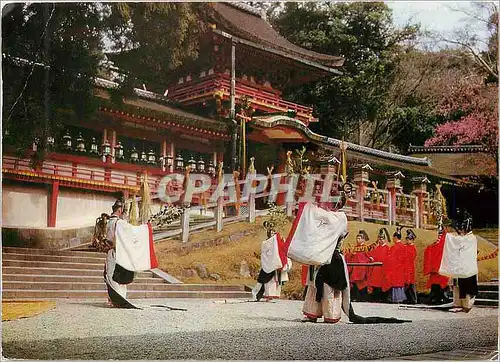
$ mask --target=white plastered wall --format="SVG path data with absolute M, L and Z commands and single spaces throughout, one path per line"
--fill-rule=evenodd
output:
M 2 226 L 9 227 L 47 227 L 47 215 L 48 211 L 47 202 L 47 190 L 41 188 L 3 184 L 2 187 Z
M 58 200 L 56 222 L 56 227 L 77 227 L 90 226 L 95 224 L 95 220 L 103 213 L 111 214 L 112 210 L 111 208 L 117 198 L 100 193 L 85 192 L 74 190 L 60 190 Z

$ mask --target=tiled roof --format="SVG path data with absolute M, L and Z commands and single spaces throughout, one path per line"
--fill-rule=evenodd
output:
M 325 66 L 334 67 L 342 66 L 344 62 L 344 58 L 336 56 L 318 53 L 298 46 L 290 42 L 282 36 L 256 11 L 250 11 L 246 6 L 243 12 L 242 4 L 217 2 L 212 4 L 216 17 L 215 21 L 218 23 L 218 27 L 222 27 L 235 36 L 263 45 L 292 54 L 294 56 L 318 63 Z
M 488 152 L 482 145 L 464 145 L 442 146 L 417 146 L 409 145 L 408 153 L 412 154 L 425 153 L 451 153 L 449 152 L 458 153 L 481 152 Z
M 342 144 L 342 141 L 337 139 L 317 134 L 313 132 L 301 122 L 293 118 L 277 115 L 275 116 L 269 116 L 253 117 L 252 120 L 254 121 L 255 125 L 267 128 L 275 127 L 281 125 L 293 127 L 300 130 L 310 139 L 320 144 L 338 147 Z M 402 155 L 363 146 L 348 142 L 345 142 L 347 149 L 367 155 L 373 156 L 384 159 L 397 161 L 415 165 L 426 166 L 430 166 L 430 161 L 426 158 L 421 158 Z
M 136 112 L 140 115 L 141 109 L 148 110 L 156 114 L 160 118 L 168 118 L 176 121 L 179 125 L 186 126 L 196 126 L 196 130 L 203 129 L 213 130 L 222 134 L 227 135 L 229 131 L 228 123 L 223 121 L 200 116 L 175 108 L 165 104 L 166 98 L 161 95 L 148 91 L 142 89 L 134 88 L 134 92 L 138 99 L 136 100 L 125 100 L 122 107 L 129 111 Z M 95 78 L 95 84 L 99 87 L 107 89 L 116 89 L 119 84 L 102 78 Z M 104 102 L 104 107 L 108 104 Z

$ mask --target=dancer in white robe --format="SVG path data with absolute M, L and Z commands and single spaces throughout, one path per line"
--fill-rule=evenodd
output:
M 118 199 L 112 207 L 113 212 L 109 217 L 106 226 L 106 238 L 110 246 L 107 255 L 104 272 L 104 277 L 108 291 L 108 304 L 110 307 L 129 308 L 137 308 L 127 300 L 127 285 L 131 283 L 134 279 L 135 272 L 150 270 L 157 267 L 158 263 L 154 251 L 151 224 L 146 224 L 138 226 L 134 226 L 122 219 L 124 207 L 124 203 Z
M 465 211 L 460 223 L 456 223 L 455 228 L 458 232 L 458 237 L 447 233 L 440 267 L 439 274 L 454 278 L 453 283 L 453 308 L 449 311 L 456 312 L 469 312 L 473 307 L 478 290 L 477 279 L 478 270 L 477 259 L 477 239 L 472 230 L 472 216 Z
M 267 230 L 268 239 L 262 242 L 261 249 L 261 269 L 255 286 L 252 291 L 253 299 L 257 301 L 263 299 L 266 301 L 271 301 L 274 299 L 279 299 L 281 295 L 281 288 L 289 280 L 288 275 L 292 268 L 292 263 L 291 259 L 285 256 L 284 243 L 279 233 L 275 231 L 273 222 L 265 221 L 264 226 Z
M 307 290 L 302 311 L 305 317 L 304 321 L 316 322 L 318 318 L 323 317 L 324 323 L 336 323 L 341 320 L 343 301 L 344 297 L 347 301 L 349 296 L 345 295 L 348 288 L 347 279 L 344 270 L 344 262 L 339 250 L 335 250 L 332 261 L 329 265 L 315 266 L 310 266 L 307 275 Z
M 347 218 L 344 213 L 323 210 L 311 204 L 299 204 L 299 210 L 292 226 L 290 234 L 287 239 L 288 253 L 292 259 L 310 266 L 307 275 L 307 290 L 302 312 L 305 317 L 302 322 L 315 322 L 322 317 L 325 323 L 336 323 L 340 321 L 342 312 L 346 314 L 351 322 L 358 324 L 387 323 L 402 323 L 410 321 L 393 318 L 375 317 L 361 317 L 355 313 L 350 298 L 349 275 L 345 259 L 341 252 L 343 240 L 347 235 Z

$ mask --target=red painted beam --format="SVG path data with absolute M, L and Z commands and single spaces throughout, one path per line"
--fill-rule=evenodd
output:
M 48 217 L 47 226 L 50 227 L 55 227 L 56 225 L 57 205 L 59 190 L 59 181 L 55 181 L 52 183 L 52 187 L 49 193 L 48 204 Z

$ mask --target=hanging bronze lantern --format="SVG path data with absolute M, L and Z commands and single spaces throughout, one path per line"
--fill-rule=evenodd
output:
M 77 139 L 76 151 L 84 153 L 85 151 L 86 153 L 85 145 L 85 141 L 82 136 L 80 132 L 79 135 Z
M 188 167 L 189 167 L 191 171 L 196 171 L 196 162 L 192 154 L 191 157 L 188 162 Z
M 118 142 L 118 143 L 115 147 L 115 157 L 120 160 L 124 159 L 124 149 L 121 143 L 122 142 Z
M 183 170 L 184 166 L 184 160 L 180 153 L 179 152 L 175 160 L 176 171 L 177 170 Z
M 108 140 L 105 140 L 102 145 L 101 148 L 102 148 L 102 152 L 103 156 L 107 156 L 111 155 L 111 145 Z
M 69 133 L 69 131 L 68 130 L 64 136 L 63 135 L 62 141 L 63 149 L 65 149 L 67 151 L 71 151 L 72 147 L 72 138 Z
M 99 154 L 98 145 L 95 138 L 96 137 L 92 137 L 92 141 L 90 149 L 90 153 L 96 155 L 98 155 Z
M 201 155 L 197 163 L 197 171 L 201 173 L 204 173 L 205 171 L 205 163 Z
M 149 164 L 155 164 L 156 162 L 156 156 L 153 150 L 151 148 L 150 151 L 149 151 L 147 160 Z
M 215 176 L 216 170 L 212 160 L 210 160 L 208 164 L 208 170 L 207 170 L 208 172 L 212 177 Z
M 139 160 L 139 156 L 138 152 L 134 146 L 131 152 L 130 157 L 130 162 L 135 163 L 137 163 Z

